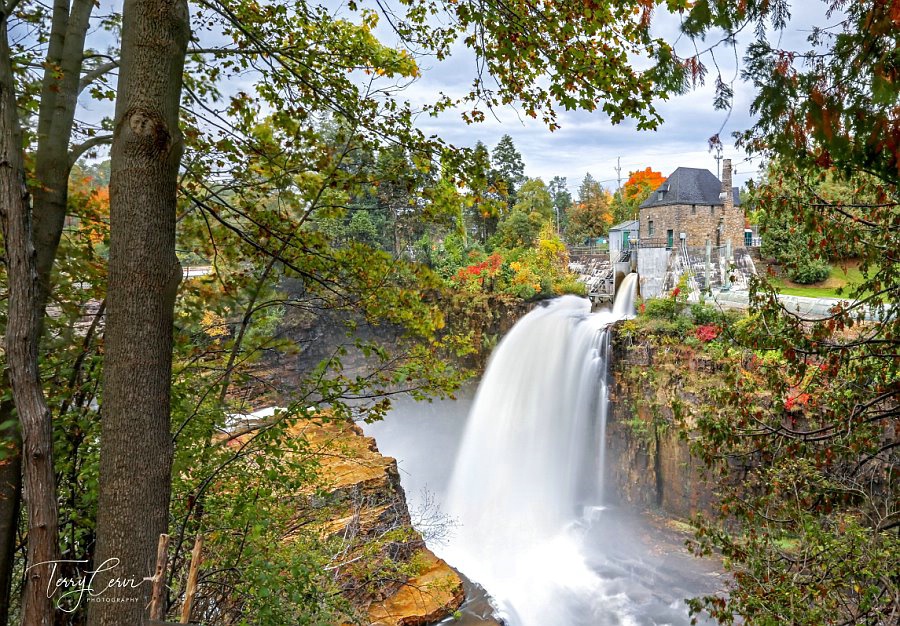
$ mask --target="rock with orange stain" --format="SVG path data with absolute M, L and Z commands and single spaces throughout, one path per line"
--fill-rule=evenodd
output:
M 351 538 L 360 549 L 364 543 L 383 537 L 388 529 L 393 529 L 398 538 L 390 543 L 391 559 L 407 562 L 404 571 L 414 572 L 406 582 L 388 581 L 377 590 L 371 590 L 368 596 L 352 594 L 348 597 L 366 615 L 371 626 L 422 626 L 440 621 L 458 609 L 464 598 L 462 581 L 454 570 L 425 547 L 420 535 L 412 527 L 395 459 L 381 455 L 373 439 L 365 436 L 359 427 L 348 421 L 324 419 L 312 419 L 299 422 L 293 429 L 293 435 L 306 439 L 310 452 L 318 456 L 318 485 L 315 493 L 307 494 L 312 502 L 326 494 L 320 504 L 328 516 L 318 524 L 323 538 Z M 353 561 L 352 550 L 346 561 Z
M 462 581 L 453 569 L 427 549 L 423 548 L 413 556 L 421 573 L 411 578 L 392 595 L 381 601 L 373 602 L 368 609 L 369 626 L 422 626 L 436 622 L 450 615 L 461 605 L 464 598 Z

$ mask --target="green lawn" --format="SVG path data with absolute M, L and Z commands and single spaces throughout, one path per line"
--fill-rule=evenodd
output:
M 800 296 L 838 299 L 843 298 L 848 298 L 853 286 L 862 282 L 864 278 L 858 267 L 854 264 L 832 265 L 828 280 L 808 286 L 795 283 L 779 278 L 775 278 L 771 281 L 780 294 Z

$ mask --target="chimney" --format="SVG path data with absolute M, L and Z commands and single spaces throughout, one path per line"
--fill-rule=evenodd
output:
M 723 209 L 726 214 L 729 214 L 734 207 L 734 201 L 732 187 L 732 174 L 731 159 L 723 159 L 722 170 L 722 182 L 723 204 Z

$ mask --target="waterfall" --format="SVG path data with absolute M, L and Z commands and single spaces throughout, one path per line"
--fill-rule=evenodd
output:
M 622 281 L 618 288 L 613 308 L 613 314 L 618 318 L 634 314 L 634 300 L 639 276 L 635 273 L 629 273 Z
M 488 590 L 501 617 L 512 626 L 567 626 L 608 622 L 596 616 L 585 622 L 599 604 L 620 624 L 632 623 L 618 591 L 603 588 L 603 582 L 586 563 L 579 530 L 602 501 L 607 394 L 608 326 L 615 320 L 632 313 L 637 275 L 631 274 L 622 281 L 612 312 L 591 314 L 589 301 L 572 296 L 558 298 L 528 314 L 514 326 L 493 352 L 471 409 L 451 479 L 445 511 L 459 522 L 455 537 L 440 552 L 445 559 Z

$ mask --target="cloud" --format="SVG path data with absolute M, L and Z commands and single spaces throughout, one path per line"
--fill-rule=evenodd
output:
M 510 134 L 523 157 L 527 175 L 548 180 L 556 175 L 565 176 L 573 192 L 587 171 L 609 188 L 615 188 L 619 175 L 616 171 L 617 163 L 621 162 L 621 177 L 624 182 L 631 171 L 649 167 L 667 174 L 679 166 L 704 167 L 716 173 L 716 161 L 708 149 L 708 138 L 721 131 L 726 156 L 738 162 L 747 156 L 734 148 L 730 134 L 751 124 L 748 93 L 736 89 L 735 109 L 729 118 L 726 112 L 713 110 L 713 88 L 707 86 L 658 104 L 657 108 L 665 121 L 656 131 L 637 131 L 634 121 L 613 125 L 603 112 L 563 111 L 559 114 L 560 130 L 551 133 L 543 123 L 521 115 L 514 107 L 503 107 L 488 115 L 484 123 L 469 126 L 461 120 L 459 110 L 449 111 L 436 118 L 422 116 L 416 122 L 425 132 L 437 134 L 454 145 L 472 146 L 479 140 L 493 147 L 503 134 Z M 455 70 L 445 72 L 443 67 L 433 73 L 428 73 L 404 94 L 414 102 L 423 103 L 436 97 L 439 92 L 462 94 L 469 83 L 448 81 L 446 77 L 464 75 L 471 82 L 471 75 L 458 71 L 464 60 L 457 57 L 447 64 Z
M 749 128 L 754 123 L 749 111 L 753 93 L 752 86 L 738 79 L 734 83 L 734 108 L 730 116 L 713 108 L 712 76 L 708 84 L 681 96 L 656 103 L 665 123 L 655 131 L 638 131 L 632 121 L 613 126 L 603 112 L 561 111 L 559 117 L 561 129 L 552 133 L 540 122 L 527 117 L 514 107 L 502 107 L 488 114 L 485 123 L 469 126 L 462 121 L 459 110 L 449 111 L 436 118 L 420 114 L 416 124 L 427 133 L 439 135 L 454 145 L 473 146 L 480 140 L 492 148 L 504 133 L 511 135 L 525 162 L 527 175 L 548 180 L 557 175 L 566 177 L 573 193 L 587 172 L 609 188 L 614 188 L 619 178 L 625 181 L 631 171 L 650 167 L 667 175 L 678 166 L 705 167 L 716 173 L 716 160 L 707 145 L 708 138 L 719 132 L 725 145 L 724 156 L 732 159 L 737 168 L 736 185 L 753 176 L 760 160 L 747 161 L 745 154 L 734 147 L 731 133 Z M 442 62 L 428 56 L 418 59 L 424 76 L 403 90 L 402 97 L 419 106 L 434 102 L 440 92 L 459 98 L 469 92 L 477 70 L 475 54 L 460 41 L 453 47 L 451 56 Z M 823 3 L 797 2 L 793 8 L 792 23 L 781 33 L 769 33 L 773 42 L 787 48 L 803 48 L 812 24 L 823 24 Z M 654 12 L 654 33 L 675 44 L 683 56 L 694 50 L 691 42 L 679 35 L 680 19 L 661 10 Z M 733 53 L 721 47 L 715 58 L 726 80 L 734 79 L 737 70 Z M 89 121 L 111 113 L 111 104 L 80 102 L 80 114 Z M 389 45 L 397 45 L 397 38 L 387 20 L 382 20 L 376 30 L 377 36 Z M 230 89 L 249 88 L 254 77 L 244 76 L 231 82 Z M 325 0 L 324 4 L 341 14 L 346 7 L 342 0 Z M 739 43 L 739 57 L 752 34 L 748 34 Z M 710 45 L 716 40 L 710 36 L 703 45 Z M 368 0 L 369 8 L 378 9 L 378 5 Z M 840 19 L 839 14 L 827 21 L 834 23 Z
M 439 135 L 455 145 L 472 146 L 479 140 L 493 147 L 503 134 L 510 134 L 523 157 L 527 175 L 548 180 L 556 175 L 566 176 L 573 192 L 587 171 L 610 188 L 614 188 L 620 176 L 623 182 L 631 171 L 648 167 L 667 175 L 678 166 L 701 167 L 717 172 L 716 155 L 708 150 L 708 138 L 718 133 L 724 145 L 724 157 L 731 158 L 736 167 L 735 184 L 742 184 L 756 174 L 759 158 L 752 159 L 735 147 L 732 133 L 749 128 L 754 120 L 749 111 L 754 88 L 739 77 L 740 62 L 736 62 L 735 51 L 720 44 L 715 50 L 715 61 L 725 81 L 733 84 L 734 100 L 732 113 L 714 110 L 714 66 L 711 58 L 705 58 L 710 71 L 705 85 L 656 105 L 665 122 L 655 131 L 638 131 L 633 121 L 614 126 L 602 112 L 560 112 L 561 129 L 552 133 L 540 122 L 521 115 L 512 107 L 504 107 L 494 111 L 483 124 L 467 125 L 460 118 L 461 110 L 447 112 L 436 118 L 422 116 L 417 120 L 421 129 Z M 423 78 L 408 89 L 406 95 L 413 103 L 422 104 L 434 100 L 439 92 L 459 97 L 468 92 L 475 74 L 475 58 L 473 52 L 458 44 L 449 59 L 424 68 Z M 823 22 L 822 4 L 798 3 L 788 27 L 781 33 L 768 32 L 773 42 L 787 48 L 803 48 L 812 24 Z M 675 44 L 681 55 L 691 54 L 694 44 L 679 35 L 680 18 L 658 10 L 654 16 L 655 34 Z M 747 44 L 755 35 L 751 32 L 738 39 L 737 58 L 742 58 Z M 712 46 L 718 39 L 711 34 L 701 45 Z M 621 174 L 615 170 L 621 162 Z
M 481 124 L 467 125 L 460 118 L 460 110 L 449 111 L 436 118 L 421 116 L 416 123 L 427 132 L 437 134 L 454 145 L 472 146 L 479 140 L 493 147 L 503 134 L 510 134 L 523 157 L 527 175 L 547 180 L 557 175 L 566 177 L 573 193 L 587 172 L 609 188 L 615 188 L 619 177 L 624 181 L 631 171 L 650 167 L 667 175 L 678 166 L 701 167 L 717 172 L 716 156 L 708 150 L 708 139 L 719 132 L 725 147 L 724 156 L 737 164 L 736 184 L 741 184 L 754 174 L 757 162 L 746 161 L 747 155 L 735 148 L 732 133 L 749 127 L 753 123 L 749 111 L 752 94 L 750 86 L 738 79 L 733 53 L 724 50 L 715 56 L 725 81 L 734 81 L 735 93 L 734 108 L 730 115 L 713 107 L 714 89 L 711 75 L 706 84 L 684 95 L 655 103 L 665 122 L 655 131 L 637 131 L 635 122 L 627 121 L 614 126 L 603 112 L 559 111 L 560 130 L 551 133 L 543 123 L 524 116 L 513 107 L 500 107 Z M 423 65 L 423 77 L 408 89 L 404 95 L 417 105 L 433 101 L 440 92 L 459 98 L 469 91 L 476 67 L 474 52 L 457 43 L 450 58 L 442 62 Z M 655 15 L 657 35 L 673 42 L 679 39 L 679 18 L 660 12 Z M 690 53 L 690 41 L 678 42 L 682 54 Z M 615 170 L 620 163 L 621 174 Z

